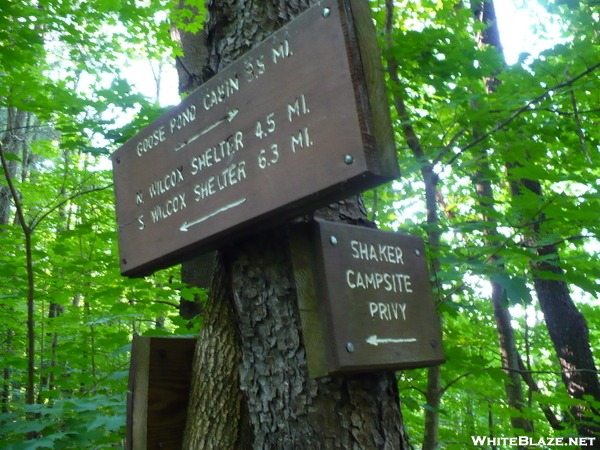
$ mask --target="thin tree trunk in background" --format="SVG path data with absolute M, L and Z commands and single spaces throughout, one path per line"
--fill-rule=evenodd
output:
M 4 110 L 6 114 L 6 122 L 4 123 L 0 143 L 5 153 L 14 155 L 20 158 L 23 150 L 24 142 L 26 142 L 27 126 L 30 114 L 12 107 Z M 8 225 L 11 219 L 12 199 L 11 191 L 8 185 L 2 185 L 0 188 L 0 225 Z M 18 160 L 8 160 L 7 163 L 8 172 L 7 176 L 13 179 L 16 177 L 18 168 Z
M 507 403 L 517 414 L 511 414 L 511 424 L 518 434 L 533 431 L 533 426 L 530 420 L 524 419 L 521 415 L 526 404 L 519 374 L 519 354 L 517 348 L 514 330 L 511 322 L 512 318 L 507 304 L 504 304 L 505 290 L 492 276 L 490 283 L 492 290 L 491 298 L 496 325 L 501 362 L 508 380 L 504 382 Z M 487 246 L 497 245 L 499 236 L 493 224 L 494 220 L 483 211 L 494 209 L 493 203 L 494 195 L 491 182 L 485 174 L 490 172 L 490 166 L 486 161 L 487 153 L 484 149 L 481 153 L 481 169 L 477 170 L 473 176 L 472 181 L 475 187 L 479 205 L 482 209 L 481 218 L 489 226 L 483 231 Z M 498 258 L 494 256 L 487 261 L 500 270 L 504 271 L 504 264 L 498 264 Z M 490 82 L 487 89 L 493 89 Z M 476 138 L 478 134 L 476 130 L 473 134 Z M 484 36 L 483 41 L 487 41 Z
M 527 245 L 536 249 L 536 254 L 541 259 L 532 259 L 531 264 L 534 286 L 561 368 L 563 381 L 570 396 L 582 400 L 584 395 L 591 395 L 596 401 L 600 401 L 600 386 L 589 341 L 589 332 L 586 320 L 577 309 L 571 297 L 566 283 L 552 277 L 545 277 L 544 273 L 555 275 L 563 275 L 556 245 L 537 245 L 537 241 L 543 233 L 541 224 L 538 222 L 531 227 Z M 496 47 L 502 52 L 493 1 L 482 2 L 480 7 L 481 21 L 490 25 L 484 34 L 483 42 Z M 578 405 L 572 407 L 571 411 L 575 419 L 578 432 L 584 437 L 596 437 L 600 429 L 600 425 L 585 417 L 591 412 L 597 415 L 600 411 L 593 408 Z M 523 179 L 518 183 L 512 183 L 512 193 L 515 198 L 521 195 L 523 187 L 543 199 L 542 186 L 538 180 Z M 491 84 L 499 82 L 492 79 Z
M 9 412 L 9 407 L 11 399 L 11 369 L 9 366 L 5 366 L 3 370 L 3 378 L 2 401 L 2 405 L 1 410 L 3 414 Z M 14 352 L 12 347 L 13 343 L 14 331 L 10 330 L 6 330 L 5 349 L 5 354 L 13 354 Z
M 491 277 L 490 282 L 492 290 L 491 298 L 496 325 L 501 361 L 508 379 L 504 384 L 507 402 L 509 406 L 515 410 L 517 414 L 511 414 L 511 425 L 520 433 L 533 431 L 532 421 L 520 417 L 526 404 L 519 374 L 519 361 L 520 357 L 517 348 L 514 330 L 511 322 L 512 318 L 508 306 L 504 303 L 505 291 L 503 287 Z M 486 178 L 485 173 L 489 173 L 490 169 L 489 164 L 485 162 L 486 152 L 481 152 L 482 168 L 476 171 L 472 178 L 482 211 L 486 209 L 493 209 L 494 194 L 490 180 Z M 499 236 L 493 225 L 493 220 L 485 212 L 481 212 L 482 220 L 490 225 L 484 231 L 487 246 L 497 245 Z M 504 264 L 498 264 L 498 258 L 494 256 L 487 261 L 492 265 L 497 266 L 499 270 L 504 270 Z
M 538 216 L 535 224 L 530 227 L 526 240 L 527 247 L 534 249 L 538 258 L 531 258 L 530 265 L 535 289 L 544 317 L 561 369 L 562 379 L 570 397 L 581 400 L 587 395 L 600 402 L 600 385 L 589 339 L 589 331 L 587 322 L 576 306 L 571 297 L 567 284 L 559 279 L 564 273 L 561 265 L 557 247 L 552 244 L 537 244 L 550 229 L 543 229 L 544 213 Z M 600 432 L 600 424 L 589 418 L 590 412 L 597 416 L 600 412 L 592 406 L 588 406 L 584 403 L 570 407 L 579 435 L 586 437 L 597 437 Z M 512 195 L 518 198 L 525 188 L 543 199 L 542 187 L 538 180 L 522 179 L 512 183 Z M 596 442 L 596 448 L 600 448 L 600 442 Z M 509 170 L 514 165 L 508 164 Z
M 35 400 L 35 292 L 32 249 L 32 229 L 26 224 L 23 209 L 20 201 L 19 194 L 10 175 L 10 170 L 5 151 L 2 143 L 0 143 L 0 160 L 10 192 L 11 198 L 15 205 L 17 221 L 23 232 L 25 244 L 27 283 L 27 294 L 26 298 L 27 312 L 27 376 L 26 399 L 27 404 L 34 404 Z
M 183 449 L 223 450 L 234 449 L 407 449 L 408 445 L 400 412 L 396 379 L 393 372 L 309 380 L 287 235 L 282 227 L 233 243 L 221 252 L 216 269 L 216 275 L 204 315 L 204 324 L 196 350 L 192 392 Z M 192 48 L 199 59 L 178 59 L 178 67 L 184 88 L 195 85 L 223 68 L 309 6 L 303 2 L 256 2 L 244 4 L 230 0 L 209 2 L 206 33 L 194 37 L 180 32 L 183 48 Z M 357 224 L 366 219 L 359 203 L 353 199 L 337 203 L 320 214 L 338 220 L 350 218 Z M 203 52 L 199 45 L 205 39 L 207 51 Z
M 24 152 L 23 147 L 28 145 L 27 135 L 30 113 L 8 107 L 6 125 L 0 145 L 0 156 L 7 186 L 3 186 L 0 195 L 0 223 L 8 223 L 11 215 L 11 203 L 15 205 L 16 213 L 13 221 L 22 228 L 25 242 L 27 281 L 27 353 L 28 357 L 26 398 L 27 404 L 34 404 L 35 400 L 35 327 L 34 280 L 31 236 L 32 230 L 27 226 L 20 201 L 20 194 L 14 185 L 14 181 L 17 174 L 17 160 L 8 160 L 7 155 L 11 154 L 20 157 Z
M 18 151 L 11 137 L 11 133 L 17 121 L 14 116 L 18 112 L 13 107 L 8 109 L 2 109 L 3 116 L 7 122 L 2 126 L 4 130 L 0 145 L 7 149 L 7 153 L 15 154 Z M 9 186 L 2 185 L 0 188 L 0 225 L 8 225 L 11 220 L 11 210 L 12 198 Z M 11 397 L 11 368 L 7 366 L 3 369 L 2 413 L 8 412 L 8 408 Z M 14 330 L 6 330 L 5 335 L 6 353 L 12 353 L 12 347 L 14 334 Z M 9 161 L 7 164 L 9 177 L 14 177 L 17 169 L 17 161 Z
M 401 95 L 394 93 L 394 105 L 400 120 L 404 137 L 415 158 L 421 165 L 421 172 L 425 186 L 425 199 L 427 214 L 428 235 L 427 244 L 436 254 L 440 246 L 441 236 L 439 229 L 438 199 L 442 196 L 438 189 L 439 178 L 435 171 L 432 163 L 425 154 L 419 138 L 411 124 L 410 116 L 405 103 Z M 443 393 L 441 382 L 441 366 L 428 368 L 426 400 L 429 408 L 425 409 L 425 426 L 423 442 L 423 450 L 433 450 L 438 447 L 439 431 L 439 410 Z M 402 89 L 398 74 L 398 63 L 392 55 L 387 56 L 387 70 L 391 80 L 398 88 Z M 393 1 L 386 0 L 386 23 L 384 32 L 387 37 L 392 35 L 392 29 L 394 9 Z M 441 265 L 437 256 L 431 256 L 431 265 L 434 273 L 439 272 Z
M 55 332 L 48 333 L 51 341 L 51 356 L 50 367 L 52 368 L 56 367 L 56 349 L 58 345 L 58 332 L 54 331 Z M 62 306 L 55 303 L 51 303 L 49 308 L 49 312 L 48 316 L 50 320 L 58 318 L 62 314 L 63 310 Z M 54 371 L 51 371 L 48 377 L 48 390 L 54 390 L 55 375 Z

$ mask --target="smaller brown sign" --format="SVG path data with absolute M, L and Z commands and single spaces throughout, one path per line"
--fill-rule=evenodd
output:
M 316 220 L 313 224 L 294 229 L 291 240 L 293 260 L 310 375 L 314 377 L 362 371 L 387 370 L 432 366 L 445 362 L 440 324 L 433 299 L 423 238 L 373 229 Z

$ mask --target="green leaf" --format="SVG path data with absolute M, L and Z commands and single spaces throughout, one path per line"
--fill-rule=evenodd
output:
M 527 280 L 524 278 L 516 276 L 511 276 L 502 272 L 501 274 L 496 274 L 492 276 L 492 280 L 502 286 L 506 293 L 506 297 L 510 304 L 531 304 L 532 298 L 530 289 L 527 285 Z

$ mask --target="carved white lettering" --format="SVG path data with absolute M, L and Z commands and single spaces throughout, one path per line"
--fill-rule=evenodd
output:
M 261 169 L 264 169 L 269 166 L 276 163 L 279 159 L 278 144 L 272 144 L 270 148 L 270 154 L 264 149 L 260 149 L 258 159 L 258 164 Z M 268 159 L 267 156 L 271 156 Z
M 245 167 L 245 161 L 240 161 L 239 163 L 235 163 L 231 165 L 221 172 L 221 173 L 217 178 L 217 183 L 219 190 L 222 190 L 229 186 L 236 184 L 241 180 L 246 178 Z
M 202 153 L 191 160 L 191 175 L 195 175 L 203 169 L 210 167 L 214 164 L 219 162 L 227 157 L 232 155 L 244 147 L 243 140 L 243 133 L 239 131 L 226 140 L 221 142 L 215 146 L 209 148 Z
M 290 49 L 289 42 L 287 39 L 272 49 L 272 53 L 273 63 L 277 64 L 279 59 L 288 57 L 293 55 Z
M 394 320 L 406 320 L 406 303 L 390 302 L 391 303 L 373 302 L 368 302 L 370 316 L 374 319 L 385 320 L 389 321 Z
M 187 206 L 185 198 L 185 193 L 181 194 L 178 194 L 169 200 L 162 204 L 160 204 L 155 207 L 150 211 L 153 222 L 154 224 L 160 220 L 165 219 L 178 212 L 186 208 Z
M 151 183 L 148 189 L 151 199 L 166 192 L 180 183 L 184 181 L 183 170 L 183 166 L 181 166 L 170 173 L 167 174 L 162 178 Z
M 215 176 L 211 176 L 205 181 L 195 185 L 194 190 L 195 196 L 194 200 L 199 201 L 222 190 L 239 182 L 247 177 L 245 170 L 245 161 L 240 161 L 230 165 L 220 173 Z
M 199 201 L 215 193 L 215 189 L 214 185 L 215 177 L 211 175 L 211 177 L 204 181 L 194 187 L 194 193 L 196 194 L 195 201 Z
M 299 116 L 304 114 L 308 114 L 310 111 L 306 105 L 306 100 L 304 94 L 301 94 L 301 96 L 295 99 L 295 100 L 292 104 L 288 104 L 287 108 L 288 114 L 288 120 L 291 122 L 295 116 Z
M 137 191 L 136 194 L 136 204 L 139 205 L 143 203 L 144 203 L 143 196 L 143 192 L 141 191 Z
M 372 289 L 377 290 L 382 289 L 389 292 L 399 292 L 412 293 L 413 291 L 411 287 L 410 275 L 394 273 L 396 274 L 386 273 L 374 273 L 355 271 L 350 269 L 346 271 L 346 279 L 348 286 L 352 289 L 360 288 L 365 289 Z
M 169 124 L 171 134 L 172 133 L 185 127 L 186 125 L 195 120 L 196 116 L 196 105 L 191 105 L 185 110 L 183 112 L 172 118 L 171 117 Z
M 302 148 L 308 147 L 313 145 L 313 143 L 310 139 L 308 132 L 308 127 L 306 127 L 302 130 L 300 130 L 297 136 L 291 136 L 291 143 L 292 151 L 295 152 L 297 147 Z
M 203 103 L 206 112 L 216 105 L 222 102 L 227 98 L 231 96 L 234 92 L 239 91 L 239 80 L 236 78 L 228 78 L 214 89 L 210 91 L 204 96 Z
M 396 246 L 378 244 L 376 245 L 353 240 L 350 243 L 352 253 L 352 257 L 356 259 L 362 259 L 395 264 L 404 264 L 403 257 L 403 252 L 401 248 Z
M 264 56 L 262 55 L 254 60 L 250 60 L 246 61 L 245 65 L 245 69 L 247 76 L 248 82 L 251 82 L 257 78 L 265 72 Z
M 140 156 L 145 153 L 152 148 L 157 146 L 158 144 L 166 139 L 163 125 L 156 130 L 149 136 L 145 138 L 141 141 L 137 143 L 136 149 L 137 151 L 137 155 Z

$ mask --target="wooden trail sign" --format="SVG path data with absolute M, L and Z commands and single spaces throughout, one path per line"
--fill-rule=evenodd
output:
M 242 233 L 306 211 L 393 179 L 399 175 L 383 72 L 368 3 L 364 0 L 324 0 L 301 15 L 217 75 L 130 140 L 112 155 L 114 174 L 121 271 L 126 276 L 142 276 L 185 260 L 190 253 L 214 249 Z
M 441 328 L 432 295 L 424 244 L 422 238 L 368 228 L 317 220 L 310 224 L 297 225 L 292 230 L 290 243 L 304 339 L 310 376 L 315 377 L 356 372 L 368 372 L 379 369 L 392 370 L 436 365 L 444 362 Z

